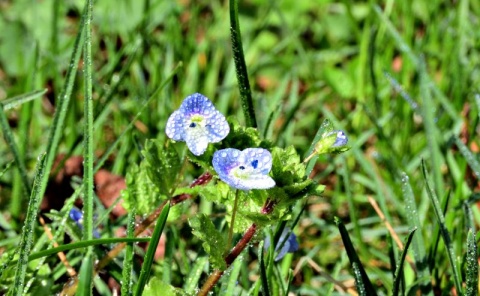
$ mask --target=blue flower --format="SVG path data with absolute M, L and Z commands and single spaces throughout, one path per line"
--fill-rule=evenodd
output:
M 348 143 L 348 138 L 344 131 L 340 130 L 335 130 L 330 132 L 324 137 L 327 137 L 335 135 L 335 142 L 329 147 L 334 148 L 344 146 Z
M 210 100 L 201 94 L 196 93 L 187 97 L 182 103 L 179 109 L 172 113 L 167 122 L 166 129 L 166 133 L 168 137 L 176 141 L 185 141 L 189 149 L 193 154 L 198 156 L 204 153 L 209 143 L 219 142 L 226 137 L 230 130 L 229 126 L 224 116 L 215 108 Z
M 220 179 L 232 187 L 240 190 L 261 189 L 267 189 L 275 186 L 275 181 L 267 174 L 270 172 L 272 165 L 272 155 L 268 150 L 260 148 L 248 148 L 242 151 L 232 148 L 227 148 L 215 152 L 213 156 L 213 166 Z
M 75 223 L 80 229 L 83 229 L 83 212 L 76 208 L 72 208 L 69 213 L 69 216 Z M 100 238 L 100 236 L 99 232 L 95 229 L 94 228 L 93 235 L 96 238 Z
M 297 241 L 296 237 L 292 230 L 288 227 L 285 227 L 282 233 L 276 246 L 275 247 L 275 251 L 278 252 L 277 257 L 276 255 L 275 261 L 279 261 L 281 259 L 288 253 L 292 253 L 298 250 L 299 249 L 299 245 Z M 270 240 L 270 236 L 266 237 L 264 247 L 267 251 L 271 243 Z

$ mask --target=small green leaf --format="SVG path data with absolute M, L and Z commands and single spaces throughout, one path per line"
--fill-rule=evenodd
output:
M 214 268 L 221 270 L 225 270 L 226 266 L 223 254 L 226 244 L 225 240 L 221 233 L 216 229 L 212 221 L 206 214 L 200 214 L 196 216 L 189 219 L 189 223 L 192 229 L 192 233 L 203 242 L 202 245 L 207 254 L 209 254 L 210 258 L 210 262 Z
M 171 190 L 175 184 L 179 172 L 181 168 L 181 161 L 173 145 L 163 148 L 161 144 L 155 140 L 146 140 L 145 149 L 143 152 L 144 157 L 145 157 L 147 173 L 150 179 L 157 187 L 160 191 L 161 194 L 169 195 Z
M 399 262 L 397 265 L 397 269 L 395 271 L 394 278 L 394 282 L 393 295 L 399 295 L 400 283 L 403 276 L 403 267 L 406 257 L 408 249 L 412 241 L 414 234 L 417 229 L 416 228 L 412 230 L 411 230 L 406 240 L 403 251 L 402 251 Z
M 126 181 L 127 189 L 122 191 L 121 197 L 124 201 L 123 206 L 128 210 L 136 208 L 138 214 L 143 215 L 151 213 L 161 202 L 167 198 L 165 195 L 160 194 L 160 191 L 149 178 L 147 173 L 148 169 L 146 168 L 147 164 L 144 160 L 138 166 L 132 163 L 126 176 Z
M 188 294 L 181 290 L 163 282 L 157 277 L 153 277 L 145 287 L 145 288 L 142 295 L 145 296 L 187 296 Z

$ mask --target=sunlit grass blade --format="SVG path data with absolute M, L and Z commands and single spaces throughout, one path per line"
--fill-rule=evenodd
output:
M 430 182 L 428 178 L 428 174 L 426 170 L 426 165 L 424 160 L 422 160 L 422 169 L 424 180 L 426 187 L 428 195 L 432 203 L 437 221 L 440 227 L 440 232 L 444 242 L 447 249 L 447 253 L 453 273 L 453 276 L 457 293 L 462 294 L 462 289 L 459 271 L 458 270 L 458 263 L 454 251 L 451 238 L 445 223 L 445 219 L 436 194 L 434 190 L 431 187 Z
M 124 237 L 122 238 L 105 238 L 89 240 L 84 240 L 73 243 L 61 245 L 57 247 L 33 253 L 28 257 L 28 261 L 30 261 L 55 254 L 59 252 L 86 248 L 90 246 L 105 245 L 125 242 L 132 243 L 147 242 L 151 239 L 147 237 L 137 238 L 132 238 Z
M 233 59 L 234 59 L 236 72 L 240 94 L 241 102 L 247 128 L 248 127 L 257 127 L 257 124 L 254 107 L 246 65 L 243 50 L 241 38 L 241 34 L 238 16 L 238 0 L 229 0 L 230 9 L 230 22 L 231 36 Z
M 403 278 L 403 268 L 408 249 L 412 241 L 414 235 L 417 229 L 415 227 L 414 229 L 410 231 L 408 236 L 404 245 L 404 248 L 400 256 L 400 259 L 395 272 L 393 291 L 393 296 L 395 296 L 399 295 L 399 291 L 401 279 Z
M 467 240 L 467 244 L 466 267 L 466 274 L 465 272 L 466 281 L 465 296 L 476 296 L 479 292 L 479 288 L 478 284 L 479 278 L 478 273 L 479 269 L 477 249 L 476 236 L 474 231 L 471 228 L 468 233 Z
M 33 242 L 34 229 L 41 200 L 39 193 L 41 189 L 42 172 L 44 171 L 45 161 L 45 153 L 38 159 L 32 194 L 31 195 L 27 210 L 27 214 L 22 231 L 21 240 L 19 246 L 19 258 L 17 264 L 14 281 L 10 295 L 22 295 L 24 286 L 27 267 L 28 263 L 28 259 Z
M 477 178 L 478 179 L 480 180 L 480 163 L 475 156 L 463 142 L 458 139 L 458 137 L 453 137 L 453 140 L 461 153 Z
M 15 162 L 19 170 L 25 192 L 27 195 L 31 193 L 31 187 L 30 182 L 28 179 L 27 170 L 19 149 L 15 141 L 13 133 L 9 125 L 7 117 L 2 107 L 0 109 L 0 123 L 5 141 L 9 147 L 14 157 Z
M 359 259 L 359 258 L 353 246 L 348 233 L 342 221 L 337 217 L 334 218 L 335 222 L 338 228 L 348 256 L 352 266 L 354 273 L 355 280 L 357 287 L 358 293 L 361 295 L 377 295 L 377 294 L 367 275 L 365 270 Z
M 77 35 L 74 43 L 73 50 L 66 76 L 66 80 L 59 98 L 56 102 L 56 109 L 54 115 L 52 126 L 49 133 L 47 144 L 45 160 L 45 164 L 39 173 L 42 177 L 37 194 L 41 197 L 43 197 L 46 189 L 46 187 L 50 173 L 60 141 L 60 140 L 65 128 L 65 119 L 67 114 L 73 88 L 80 58 L 82 51 L 84 37 L 85 15 L 88 5 L 85 5 L 82 15 Z
M 154 255 L 156 250 L 163 230 L 169 213 L 170 207 L 170 203 L 166 203 L 158 219 L 151 238 L 147 251 L 145 255 L 144 260 L 135 293 L 136 296 L 141 296 L 150 274 L 151 268 L 153 263 Z
M 84 296 L 88 296 L 92 294 L 93 282 L 93 254 L 88 251 L 85 257 L 82 261 L 81 268 L 80 267 L 79 277 L 78 288 L 76 294 L 77 295 Z
M 41 97 L 47 92 L 47 89 L 41 89 L 43 90 L 38 90 L 34 91 L 24 94 L 9 98 L 0 102 L 3 108 L 3 110 L 6 110 L 11 109 L 28 102 Z
M 121 295 L 133 295 L 132 285 L 133 287 L 132 276 L 132 271 L 134 256 L 133 243 L 131 243 L 126 245 L 125 256 L 123 262 L 122 278 L 122 282 Z M 134 207 L 128 214 L 127 225 L 127 238 L 134 238 L 135 222 L 135 213 L 136 211 Z
M 201 257 L 196 260 L 195 259 L 195 263 L 191 269 L 189 274 L 185 282 L 184 287 L 184 291 L 188 294 L 192 294 L 197 289 L 199 280 L 200 280 L 201 275 L 205 266 L 208 262 L 208 257 Z
M 412 246 L 414 253 L 415 262 L 418 274 L 418 277 L 422 279 L 420 283 L 419 282 L 420 289 L 423 295 L 432 295 L 431 277 L 427 262 L 426 248 L 424 238 L 422 232 L 418 230 L 418 233 L 413 237 Z M 405 172 L 402 175 L 402 192 L 405 203 L 406 220 L 410 229 L 422 229 L 415 199 L 408 177 Z
M 23 104 L 31 101 L 35 99 L 40 98 L 49 90 L 46 89 L 41 89 L 43 90 L 38 90 L 23 94 L 16 96 L 0 101 L 0 104 L 3 108 L 3 110 L 8 110 L 14 108 Z
M 93 133 L 93 95 L 92 97 L 93 86 L 92 77 L 91 28 L 93 4 L 92 0 L 86 0 L 85 21 L 85 33 L 84 52 L 83 56 L 84 62 L 84 126 L 83 165 L 84 167 L 83 182 L 83 188 L 84 192 L 83 197 L 83 240 L 89 240 L 93 239 L 93 200 L 94 196 L 93 165 L 94 156 Z M 91 295 L 93 286 L 93 264 L 94 256 L 93 247 L 90 246 L 85 249 L 86 257 L 82 260 L 77 295 Z
M 228 278 L 227 287 L 224 293 L 224 295 L 234 295 L 235 288 L 238 284 L 237 280 L 239 276 L 243 263 L 243 256 L 241 255 L 234 263 L 229 277 Z

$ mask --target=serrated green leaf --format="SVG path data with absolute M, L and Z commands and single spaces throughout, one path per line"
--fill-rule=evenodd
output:
M 215 227 L 212 221 L 206 214 L 200 214 L 189 219 L 189 223 L 192 229 L 192 233 L 203 242 L 202 245 L 207 254 L 209 254 L 210 258 L 210 262 L 215 269 L 223 270 L 227 267 L 224 258 L 224 251 L 226 244 L 225 240 L 223 236 Z
M 127 210 L 131 210 L 135 206 L 138 214 L 142 215 L 151 213 L 161 202 L 167 198 L 165 195 L 160 194 L 160 191 L 149 178 L 147 172 L 147 162 L 142 161 L 139 167 L 132 163 L 126 176 L 126 181 L 127 189 L 122 191 L 121 195 L 124 202 L 123 205 Z
M 189 295 L 182 290 L 183 289 L 176 288 L 172 286 L 161 281 L 162 280 L 156 277 L 152 277 L 147 285 L 146 285 L 142 295 L 145 296 L 186 296 Z
M 305 179 L 305 165 L 300 162 L 300 157 L 293 146 L 290 146 L 285 149 L 274 147 L 271 152 L 272 154 L 272 169 L 271 174 L 276 183 L 276 186 L 281 187 L 287 186 Z
M 147 173 L 150 179 L 160 191 L 161 194 L 168 195 L 175 184 L 179 172 L 181 168 L 181 161 L 173 145 L 170 145 L 164 148 L 157 140 L 146 140 L 145 149 L 143 152 L 144 157 L 145 157 Z

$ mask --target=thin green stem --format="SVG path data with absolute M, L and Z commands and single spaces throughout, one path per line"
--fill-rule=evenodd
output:
M 236 214 L 238 207 L 239 192 L 238 188 L 236 191 L 234 203 L 234 206 L 231 219 L 230 227 L 228 235 L 227 246 L 227 250 L 229 250 L 231 246 L 232 243 L 234 226 Z

